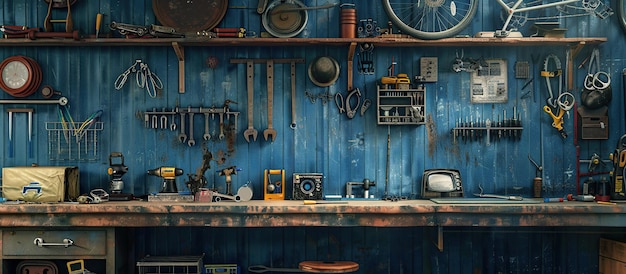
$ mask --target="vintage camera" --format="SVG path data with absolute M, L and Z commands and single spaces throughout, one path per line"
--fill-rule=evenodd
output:
M 293 196 L 292 196 L 294 200 L 323 200 L 323 173 L 294 173 L 293 176 Z

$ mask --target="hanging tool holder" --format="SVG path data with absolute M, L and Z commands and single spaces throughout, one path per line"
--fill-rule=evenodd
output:
M 99 139 L 98 135 L 103 129 L 103 122 L 95 122 L 89 127 L 81 127 L 84 123 L 76 122 L 70 122 L 66 123 L 58 122 L 46 122 L 46 129 L 48 136 L 48 150 L 49 160 L 56 161 L 96 161 L 100 159 L 100 153 L 98 145 Z
M 490 145 L 492 141 L 509 140 L 517 141 L 521 139 L 522 131 L 523 129 L 521 120 L 515 108 L 513 118 L 507 118 L 506 110 L 503 111 L 503 120 L 498 116 L 497 120 L 493 121 L 489 119 L 483 120 L 475 120 L 472 118 L 465 117 L 465 119 L 460 118 L 456 121 L 456 125 L 452 130 L 453 139 L 455 144 L 459 138 L 464 142 L 471 141 L 479 141 L 486 140 L 486 145 Z
M 144 112 L 144 127 L 152 129 L 168 129 L 172 131 L 179 131 L 178 138 L 180 142 L 189 146 L 194 146 L 196 142 L 194 138 L 194 118 L 195 114 L 202 114 L 204 121 L 204 125 L 202 139 L 206 141 L 213 139 L 222 140 L 226 137 L 226 132 L 237 132 L 239 112 L 231 110 L 228 104 L 233 102 L 228 100 L 223 107 L 198 107 L 176 108 L 169 110 L 163 107 L 160 111 L 154 108 L 150 111 Z M 210 127 L 211 121 L 218 119 L 217 127 L 212 131 L 218 131 L 218 134 L 211 134 Z M 176 123 L 176 116 L 180 117 L 178 125 Z M 227 127 L 227 125 L 232 126 L 232 129 Z

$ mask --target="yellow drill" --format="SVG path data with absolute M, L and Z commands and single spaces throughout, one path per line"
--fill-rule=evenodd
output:
M 178 193 L 175 178 L 177 176 L 183 175 L 184 170 L 179 168 L 173 167 L 161 167 L 153 169 L 147 171 L 148 174 L 164 178 L 163 184 L 160 193 Z

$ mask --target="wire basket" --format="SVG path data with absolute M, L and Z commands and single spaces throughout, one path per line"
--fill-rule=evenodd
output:
M 98 134 L 103 128 L 103 122 L 95 122 L 88 127 L 81 128 L 82 123 L 46 122 L 46 128 L 48 135 L 48 151 L 49 159 L 53 161 L 96 161 L 100 159 L 100 155 L 98 145 Z

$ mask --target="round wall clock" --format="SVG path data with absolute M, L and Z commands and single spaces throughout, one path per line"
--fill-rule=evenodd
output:
M 28 57 L 22 56 L 12 56 L 7 58 L 0 63 L 0 87 L 8 93 L 16 97 L 25 97 L 30 95 L 36 91 L 41 83 L 41 70 L 36 61 Z

